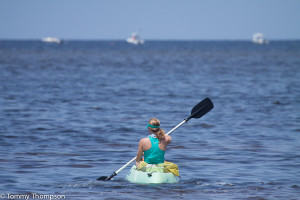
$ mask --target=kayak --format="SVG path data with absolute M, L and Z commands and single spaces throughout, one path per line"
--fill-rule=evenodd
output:
M 174 183 L 179 182 L 180 178 L 172 173 L 156 172 L 158 171 L 150 172 L 144 172 L 137 170 L 136 166 L 134 165 L 133 165 L 126 177 L 126 178 L 129 182 L 143 184 L 151 184 L 170 183 Z

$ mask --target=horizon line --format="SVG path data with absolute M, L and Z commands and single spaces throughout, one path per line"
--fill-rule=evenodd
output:
M 175 39 L 143 39 L 147 42 L 148 41 L 248 41 L 252 42 L 252 39 L 177 39 L 173 38 Z M 126 39 L 100 39 L 95 38 L 91 39 L 84 38 L 80 39 L 80 38 L 69 39 L 59 38 L 60 40 L 65 41 L 111 41 L 109 42 L 118 41 L 122 41 L 126 42 Z M 35 38 L 0 38 L 0 41 L 42 41 L 42 38 L 39 39 Z M 269 41 L 300 41 L 300 38 L 296 38 L 294 39 L 266 39 Z M 57 36 L 56 38 L 58 38 Z

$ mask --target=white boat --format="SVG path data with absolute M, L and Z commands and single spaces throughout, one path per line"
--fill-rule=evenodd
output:
M 130 43 L 137 45 L 140 44 L 144 44 L 145 41 L 142 39 L 141 40 L 137 33 L 132 33 L 131 37 L 126 39 L 127 42 Z
M 253 40 L 252 38 L 253 43 L 260 44 L 268 44 L 269 43 L 267 39 L 266 41 L 264 34 L 260 33 L 254 33 L 253 36 Z
M 62 42 L 62 40 L 57 38 L 51 37 L 45 37 L 47 38 L 42 38 L 42 41 L 45 42 L 50 43 L 54 43 L 61 44 Z
M 135 165 L 133 165 L 126 177 L 126 178 L 129 182 L 141 184 L 153 184 L 170 183 L 174 183 L 179 182 L 180 178 L 172 173 L 154 172 L 145 172 L 139 171 L 137 170 Z

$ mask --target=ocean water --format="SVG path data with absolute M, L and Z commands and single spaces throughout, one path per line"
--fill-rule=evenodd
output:
M 25 195 L 29 195 L 30 199 L 49 199 L 51 194 L 57 199 L 203 199 L 208 200 L 225 199 L 299 199 L 300 195 L 300 41 L 271 41 L 269 45 L 256 45 L 247 41 L 147 41 L 144 45 L 136 46 L 120 41 L 67 41 L 60 45 L 43 43 L 39 41 L 0 41 L 0 199 L 25 199 Z M 190 115 L 191 108 L 207 96 L 213 101 L 215 108 L 200 119 L 192 119 L 171 134 L 173 140 L 166 152 L 166 159 L 179 165 L 181 181 L 175 184 L 143 185 L 129 183 L 125 178 L 130 166 L 123 170 L 113 180 L 105 182 L 95 181 L 98 177 L 112 174 L 135 156 L 139 140 L 148 134 L 145 127 L 150 117 L 160 118 L 162 128 L 167 132 Z

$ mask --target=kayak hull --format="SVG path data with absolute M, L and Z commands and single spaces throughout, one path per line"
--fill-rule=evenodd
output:
M 139 171 L 137 170 L 135 164 L 130 170 L 126 177 L 126 178 L 129 182 L 143 184 L 151 184 L 170 183 L 174 183 L 179 182 L 180 178 L 176 176 L 172 173 L 153 172 L 145 172 Z

